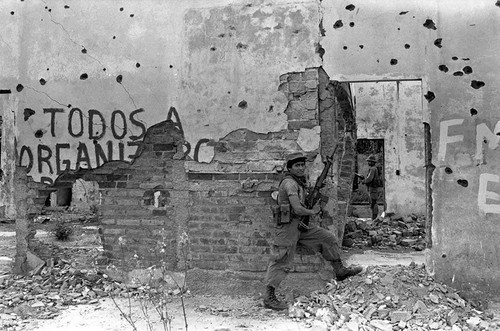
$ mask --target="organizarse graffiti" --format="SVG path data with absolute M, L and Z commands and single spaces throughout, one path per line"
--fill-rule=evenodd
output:
M 108 161 L 131 161 L 135 156 L 146 131 L 146 125 L 137 117 L 145 110 L 141 108 L 137 109 L 126 115 L 122 110 L 116 110 L 107 115 L 108 119 L 99 110 L 91 109 L 85 112 L 78 108 L 73 108 L 68 112 L 62 108 L 43 108 L 43 116 L 47 116 L 51 119 L 47 130 L 37 129 L 34 136 L 39 140 L 39 144 L 24 144 L 18 147 L 19 165 L 27 167 L 28 174 L 50 184 L 60 174 L 68 169 L 89 168 L 98 167 Z

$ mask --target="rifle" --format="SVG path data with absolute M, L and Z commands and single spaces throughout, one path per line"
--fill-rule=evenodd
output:
M 317 179 L 314 187 L 310 193 L 306 196 L 305 201 L 304 207 L 308 209 L 312 209 L 314 205 L 318 202 L 321 196 L 320 191 L 331 167 L 333 162 L 333 158 L 338 148 L 338 145 L 336 145 L 332 155 L 328 157 L 322 172 Z M 301 218 L 298 227 L 301 232 L 305 232 L 310 228 L 309 226 L 310 216 L 301 216 Z

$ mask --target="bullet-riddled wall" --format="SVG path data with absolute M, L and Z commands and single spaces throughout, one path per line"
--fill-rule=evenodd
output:
M 0 75 L 3 121 L 2 158 L 4 172 L 2 198 L 6 213 L 13 196 L 15 164 L 23 165 L 36 182 L 52 183 L 64 169 L 95 168 L 112 160 L 129 163 L 139 154 L 148 129 L 160 123 L 166 124 L 169 145 L 154 141 L 148 147 L 148 157 L 169 157 L 178 180 L 180 197 L 162 195 L 170 184 L 145 188 L 149 195 L 141 197 L 151 212 L 158 206 L 168 208 L 181 204 L 176 199 L 189 196 L 200 217 L 216 209 L 203 209 L 194 200 L 208 198 L 234 204 L 249 201 L 259 205 L 259 191 L 267 198 L 283 156 L 289 151 L 304 150 L 320 165 L 318 154 L 322 133 L 314 94 L 321 100 L 311 68 L 322 67 L 330 79 L 343 82 L 410 80 L 421 80 L 424 99 L 422 120 L 430 124 L 432 157 L 427 169 L 435 168 L 429 193 L 432 197 L 432 246 L 429 252 L 428 266 L 438 279 L 463 287 L 472 282 L 494 291 L 498 289 L 499 280 L 497 231 L 499 218 L 498 115 L 500 76 L 498 63 L 500 8 L 496 0 L 466 1 L 386 1 L 364 0 L 357 2 L 280 0 L 251 2 L 222 0 L 202 1 L 75 1 L 65 4 L 55 1 L 9 1 L 0 2 L 2 69 Z M 233 228 L 245 233 L 245 245 L 265 247 L 248 253 L 257 259 L 267 254 L 269 228 L 259 231 L 264 224 L 232 207 L 220 206 Z M 103 174 L 116 191 L 131 180 L 112 173 Z M 201 236 L 205 245 L 228 247 L 228 241 L 215 242 Z M 180 208 L 187 223 L 191 204 Z M 168 175 L 155 173 L 149 181 L 160 181 Z M 218 182 L 217 190 L 211 190 L 207 178 Z M 265 173 L 255 177 L 245 177 L 248 172 Z M 229 192 L 238 189 L 241 196 L 231 197 Z M 220 235 L 229 237 L 234 233 L 221 230 Z M 103 204 L 116 202 L 103 196 Z M 214 261 L 220 252 L 211 251 Z M 234 248 L 221 252 L 229 256 Z M 248 258 L 248 267 L 256 265 Z
M 500 42 L 498 37 L 500 22 L 500 3 L 494 0 L 468 1 L 381 1 L 370 0 L 338 3 L 331 0 L 321 2 L 324 7 L 322 48 L 326 51 L 323 57 L 325 70 L 332 79 L 367 82 L 422 79 L 423 101 L 423 121 L 430 124 L 432 159 L 425 167 L 434 169 L 429 193 L 432 197 L 432 246 L 428 252 L 428 268 L 440 280 L 464 289 L 469 289 L 474 286 L 498 293 L 500 284 L 499 253 L 500 246 L 496 235 L 500 229 L 500 193 L 498 137 L 500 69 L 498 57 Z

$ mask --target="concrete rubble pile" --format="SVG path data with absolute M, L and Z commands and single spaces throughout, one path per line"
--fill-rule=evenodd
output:
M 373 247 L 382 248 L 390 248 L 394 249 L 401 248 L 410 248 L 417 251 L 422 251 L 425 247 L 425 217 L 414 215 L 405 216 L 397 215 L 391 215 L 384 218 L 373 221 L 356 218 L 350 218 L 347 222 L 344 236 L 342 244 L 344 247 L 355 248 Z
M 319 330 L 364 331 L 431 330 L 450 330 L 454 331 L 477 330 L 500 330 L 500 316 L 496 316 L 490 312 L 483 312 L 474 308 L 474 303 L 466 301 L 453 289 L 436 282 L 427 274 L 424 266 L 418 266 L 413 263 L 409 266 L 384 266 L 368 267 L 365 272 L 346 281 L 328 283 L 325 289 L 314 292 L 307 296 L 299 296 L 289 310 L 289 316 L 295 319 L 304 321 Z
M 118 296 L 130 293 L 130 289 L 120 283 L 113 281 L 105 274 L 99 271 L 88 269 L 79 269 L 75 262 L 59 258 L 56 263 L 50 263 L 26 276 L 21 276 L 9 274 L 0 275 L 0 329 L 11 330 L 18 330 L 23 320 L 28 318 L 49 319 L 59 315 L 62 309 L 70 305 L 89 304 L 97 304 L 100 297 L 107 297 L 111 294 Z

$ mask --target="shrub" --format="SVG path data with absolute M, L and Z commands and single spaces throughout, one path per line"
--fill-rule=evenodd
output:
M 68 224 L 61 220 L 57 220 L 51 232 L 55 237 L 58 240 L 62 241 L 66 241 L 70 239 L 73 234 L 74 230 L 72 226 Z

